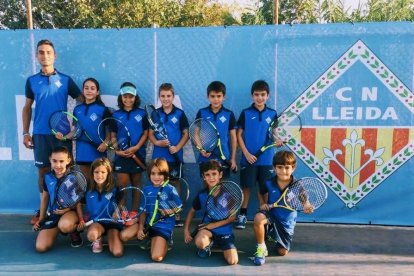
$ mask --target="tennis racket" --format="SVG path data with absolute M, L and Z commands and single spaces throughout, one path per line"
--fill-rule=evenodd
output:
M 87 182 L 84 176 L 80 171 L 76 170 L 71 170 L 63 179 L 58 182 L 56 189 L 55 201 L 59 209 L 71 208 L 75 206 L 84 196 L 85 192 L 87 188 Z M 37 231 L 41 230 L 45 225 L 51 226 L 52 225 L 57 224 L 61 215 L 49 214 L 46 218 L 39 223 L 39 227 Z
M 95 222 L 121 224 L 127 225 L 133 223 L 137 221 L 139 216 L 145 209 L 146 199 L 141 189 L 132 186 L 128 186 L 119 190 L 113 194 L 109 194 L 110 197 L 106 206 L 102 210 L 98 216 L 91 220 L 85 223 L 86 228 Z
M 285 144 L 290 143 L 288 142 L 297 137 L 300 133 L 302 129 L 302 121 L 299 115 L 290 111 L 288 111 L 283 113 L 270 123 L 267 131 L 266 140 L 264 144 L 254 155 L 258 157 L 269 148 L 276 146 L 276 142 L 280 141 Z
M 175 200 L 175 198 L 168 197 L 167 195 L 163 194 L 163 191 L 168 182 L 165 182 L 159 190 L 157 194 L 157 198 L 156 198 L 154 211 L 150 220 L 143 230 L 144 234 L 147 234 L 150 229 L 159 222 L 174 216 L 182 211 L 182 203 Z M 157 217 L 158 214 L 158 219 Z
M 180 178 L 176 179 L 172 179 L 170 180 L 171 184 L 172 185 L 174 186 L 181 200 L 182 205 L 184 206 L 187 202 L 190 194 L 189 185 L 187 181 L 183 178 Z
M 242 191 L 239 186 L 235 182 L 229 181 L 223 181 L 212 188 L 209 193 L 206 202 L 205 210 L 202 222 L 191 234 L 193 238 L 197 235 L 198 231 L 209 223 L 203 223 L 207 215 L 211 223 L 224 220 L 236 215 L 240 208 L 242 204 L 243 199 L 243 195 Z
M 317 178 L 309 177 L 305 177 L 295 181 L 287 187 L 280 197 L 277 201 L 269 205 L 270 209 L 279 207 L 284 208 L 290 210 L 294 210 L 303 212 L 307 208 L 311 208 L 312 211 L 317 209 L 326 201 L 327 197 L 327 190 L 325 185 L 322 181 Z
M 199 118 L 192 123 L 189 128 L 189 135 L 193 144 L 194 144 L 197 150 L 202 153 L 211 153 L 220 158 L 228 167 L 232 167 L 230 162 L 223 153 L 222 144 L 219 132 L 215 126 L 212 122 L 208 120 L 203 118 Z M 232 171 L 237 173 L 237 169 Z
M 151 127 L 156 134 L 163 140 L 168 140 L 169 142 L 167 131 L 165 127 L 161 116 L 157 109 L 152 105 L 145 105 L 145 111 L 147 115 L 148 121 Z M 182 161 L 176 152 L 173 155 L 176 160 L 181 163 L 182 163 Z M 171 145 L 168 146 L 171 147 Z
M 108 135 L 108 132 L 112 133 L 116 133 L 116 138 L 111 136 L 111 141 L 108 145 L 108 150 L 116 150 L 118 149 L 124 151 L 131 147 L 131 137 L 130 132 L 126 125 L 120 120 L 116 118 L 112 117 L 104 118 L 100 123 L 98 127 L 98 135 L 103 143 Z M 145 170 L 146 166 L 142 160 L 134 153 L 131 157 L 136 163 L 140 167 Z
M 95 141 L 86 131 L 82 126 L 80 122 L 75 115 L 70 112 L 61 110 L 62 111 L 57 111 L 53 113 L 49 118 L 49 127 L 51 131 L 54 135 L 61 134 L 62 136 L 61 140 L 81 140 L 89 143 L 97 147 L 100 145 L 99 141 Z

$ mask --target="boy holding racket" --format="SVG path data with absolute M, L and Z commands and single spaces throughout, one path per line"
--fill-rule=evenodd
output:
M 173 85 L 170 83 L 164 83 L 160 85 L 158 95 L 162 106 L 156 109 L 160 115 L 168 136 L 168 140 L 163 139 L 157 135 L 154 129 L 150 128 L 148 138 L 154 146 L 153 150 L 152 159 L 157 158 L 163 158 L 168 162 L 170 183 L 178 189 L 179 185 L 177 179 L 183 177 L 182 171 L 183 157 L 184 159 L 183 148 L 189 139 L 188 129 L 189 127 L 188 119 L 183 110 L 175 106 L 173 102 L 175 94 Z M 182 227 L 183 223 L 179 215 L 176 216 L 176 227 Z
M 227 179 L 230 175 L 230 170 L 237 171 L 236 153 L 237 149 L 236 124 L 236 120 L 233 112 L 223 106 L 226 94 L 226 88 L 225 84 L 219 81 L 212 81 L 207 88 L 207 97 L 210 105 L 197 111 L 196 119 L 204 118 L 208 120 L 214 124 L 220 134 L 222 150 L 227 160 L 229 160 L 231 165 L 230 167 L 226 165 L 224 161 L 213 153 L 201 152 L 198 158 L 198 162 L 200 165 L 200 175 L 201 173 L 201 164 L 211 159 L 215 159 L 221 162 L 223 171 L 223 177 Z
M 264 80 L 258 80 L 253 83 L 251 89 L 251 96 L 254 104 L 242 111 L 238 120 L 237 139 L 238 143 L 243 154 L 240 163 L 240 182 L 244 196 L 242 206 L 235 225 L 236 229 L 244 229 L 247 222 L 247 209 L 249 201 L 251 189 L 258 183 L 259 187 L 263 187 L 266 180 L 271 177 L 273 172 L 272 163 L 272 158 L 275 152 L 274 147 L 267 150 L 257 158 L 255 154 L 262 146 L 266 139 L 270 123 L 277 118 L 277 113 L 274 109 L 267 107 L 266 103 L 269 98 L 269 86 Z M 262 201 L 261 197 L 258 192 L 259 203 Z
M 232 224 L 235 218 L 233 215 L 224 220 L 214 222 L 210 221 L 205 215 L 201 223 L 205 224 L 197 233 L 194 238 L 194 242 L 198 249 L 198 254 L 201 258 L 205 258 L 211 255 L 211 249 L 213 242 L 223 250 L 224 258 L 229 265 L 233 265 L 238 263 L 238 255 L 236 247 L 234 243 L 235 241 Z M 189 229 L 192 220 L 196 211 L 201 211 L 206 214 L 209 210 L 205 210 L 205 208 L 209 192 L 214 186 L 219 185 L 223 175 L 221 168 L 221 164 L 216 160 L 210 160 L 201 164 L 200 167 L 201 173 L 206 187 L 200 191 L 196 196 L 193 202 L 193 205 L 187 216 L 184 227 L 184 239 L 185 243 L 190 243 L 193 239 Z
M 40 40 L 37 45 L 36 57 L 41 67 L 40 72 L 29 77 L 26 82 L 25 91 L 26 100 L 22 110 L 23 136 L 23 142 L 25 147 L 34 150 L 35 165 L 38 169 L 38 187 L 40 194 L 40 198 L 42 198 L 43 186 L 43 180 L 50 167 L 49 158 L 54 147 L 59 146 L 66 146 L 71 151 L 72 145 L 71 141 L 60 141 L 54 137 L 50 130 L 48 123 L 50 115 L 59 110 L 67 110 L 67 104 L 68 96 L 80 99 L 81 92 L 71 77 L 60 72 L 55 69 L 54 65 L 57 55 L 53 43 L 48 40 Z M 32 117 L 32 106 L 35 101 L 37 106 L 34 111 L 33 130 L 32 136 L 29 131 Z M 31 224 L 35 224 L 39 219 L 39 210 L 31 220 Z
M 82 245 L 82 240 L 79 234 L 76 230 L 77 224 L 79 220 L 77 212 L 75 212 L 74 208 L 68 208 L 60 209 L 56 201 L 56 196 L 57 186 L 65 184 L 60 183 L 68 173 L 68 168 L 71 163 L 71 154 L 68 148 L 62 146 L 58 146 L 53 149 L 50 156 L 51 170 L 44 175 L 42 197 L 40 207 L 40 214 L 39 219 L 33 226 L 33 230 L 39 231 L 36 241 L 35 249 L 40 253 L 46 252 L 51 248 L 59 233 L 70 234 L 72 239 L 71 247 L 78 247 Z M 80 207 L 78 204 L 76 208 Z
M 265 200 L 260 202 L 260 209 L 254 219 L 254 229 L 257 245 L 254 260 L 255 265 L 263 265 L 268 252 L 265 241 L 265 238 L 276 243 L 276 251 L 279 256 L 284 256 L 288 253 L 292 240 L 297 217 L 297 211 L 291 210 L 284 208 L 269 208 L 269 203 L 274 203 L 281 197 L 284 191 L 294 180 L 293 173 L 296 167 L 296 159 L 294 154 L 289 151 L 280 151 L 275 154 L 272 163 L 276 175 L 265 182 L 265 185 L 259 189 Z M 304 213 L 310 213 L 314 210 L 311 208 L 304 208 Z

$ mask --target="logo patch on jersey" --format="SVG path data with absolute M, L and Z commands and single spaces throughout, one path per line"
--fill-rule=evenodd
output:
M 178 120 L 175 116 L 171 118 L 171 122 L 175 124 L 179 121 Z
M 160 199 L 164 201 L 168 199 L 168 195 L 164 192 L 162 192 L 160 196 Z
M 252 120 L 256 119 L 256 116 L 252 116 L 254 117 L 251 117 L 251 121 Z
M 137 115 L 133 118 L 138 122 L 140 122 L 142 120 L 142 116 L 138 114 L 139 115 Z
M 55 85 L 59 88 L 62 86 L 62 82 L 61 84 L 60 80 L 56 80 L 58 81 L 55 81 Z
M 265 120 L 268 124 L 273 120 L 269 117 L 268 116 Z
M 99 118 L 98 117 L 96 113 L 92 113 L 94 114 L 91 114 L 89 118 L 94 122 L 95 121 Z
M 226 122 L 227 120 L 225 116 L 221 116 L 219 119 L 222 123 Z
M 109 200 L 112 198 L 113 193 L 111 191 L 109 194 L 108 192 L 105 196 L 106 199 Z

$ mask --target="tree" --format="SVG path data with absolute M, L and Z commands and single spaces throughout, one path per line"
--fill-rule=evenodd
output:
M 33 12 L 34 28 L 130 28 L 158 26 L 162 27 L 185 26 L 204 26 L 233 24 L 237 22 L 232 16 L 226 6 L 222 6 L 211 0 L 188 0 L 184 1 L 176 0 L 38 0 L 32 2 Z M 24 0 L 0 0 L 0 28 L 4 29 L 8 28 L 13 29 L 26 28 L 26 12 Z
M 281 0 L 279 10 L 279 23 L 300 23 L 304 24 L 311 23 L 327 23 L 350 22 L 388 21 L 414 21 L 414 0 L 370 0 L 365 4 L 359 4 L 356 10 L 351 10 L 345 6 L 345 0 Z M 242 23 L 247 25 L 252 24 L 272 24 L 273 20 L 273 0 L 260 0 L 255 10 L 249 11 L 242 15 Z

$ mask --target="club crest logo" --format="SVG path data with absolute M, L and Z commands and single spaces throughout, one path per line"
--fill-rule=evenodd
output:
M 300 115 L 303 121 L 303 127 L 300 136 L 289 141 L 287 145 L 344 203 L 349 208 L 356 206 L 360 201 L 388 178 L 414 155 L 414 127 L 412 121 L 414 110 L 414 95 L 407 87 L 360 39 L 350 48 L 325 72 L 300 95 L 286 110 Z

